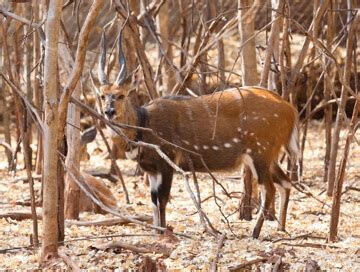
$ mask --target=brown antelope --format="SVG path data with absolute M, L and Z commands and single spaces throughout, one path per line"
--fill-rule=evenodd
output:
M 288 178 L 278 165 L 279 156 L 284 148 L 293 157 L 298 153 L 298 145 L 297 112 L 294 107 L 275 93 L 258 87 L 248 87 L 236 88 L 194 98 L 185 96 L 172 96 L 156 99 L 146 106 L 142 107 L 135 107 L 131 101 L 132 92 L 127 89 L 125 59 L 121 49 L 121 40 L 119 46 L 119 52 L 120 72 L 115 84 L 109 84 L 104 71 L 106 50 L 104 41 L 101 46 L 101 55 L 99 68 L 100 90 L 104 104 L 104 111 L 108 119 L 120 123 L 149 128 L 159 136 L 182 148 L 174 148 L 149 131 L 123 129 L 124 134 L 133 141 L 140 141 L 159 145 L 161 149 L 173 162 L 186 171 L 193 169 L 198 172 L 211 171 L 230 171 L 238 169 L 240 165 L 245 164 L 250 168 L 259 185 L 262 197 L 261 208 L 252 234 L 253 238 L 258 238 L 267 212 L 275 194 L 275 185 L 280 193 L 279 229 L 284 231 L 291 184 Z M 155 225 L 166 227 L 166 209 L 172 184 L 174 170 L 166 161 L 159 156 L 155 150 L 144 147 L 132 147 L 129 143 L 127 155 L 137 159 L 142 169 L 149 175 L 150 181 Z M 190 153 L 185 150 L 189 150 L 198 154 Z

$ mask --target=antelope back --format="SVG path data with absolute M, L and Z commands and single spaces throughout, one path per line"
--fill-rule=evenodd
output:
M 247 87 L 239 89 L 232 89 L 217 93 L 196 98 L 172 97 L 155 100 L 152 104 L 146 107 L 149 116 L 148 125 L 162 137 L 171 142 L 202 155 L 208 167 L 213 170 L 223 170 L 227 171 L 237 167 L 243 161 L 244 157 L 248 156 L 267 165 L 271 165 L 277 158 L 282 147 L 287 147 L 297 120 L 297 114 L 295 108 L 285 101 L 278 95 L 267 90 L 254 87 Z M 178 152 L 174 155 L 177 162 L 187 170 L 188 163 L 182 152 Z M 205 170 L 201 161 L 196 156 L 192 156 L 196 171 Z

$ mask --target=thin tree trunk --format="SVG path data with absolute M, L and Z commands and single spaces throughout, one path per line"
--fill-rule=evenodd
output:
M 174 69 L 171 64 L 173 63 L 173 58 L 172 47 L 169 41 L 171 41 L 170 27 L 169 10 L 169 1 L 165 1 L 165 2 L 161 7 L 157 17 L 158 24 L 159 28 L 159 32 L 161 37 L 161 45 L 164 52 L 165 53 L 163 63 L 162 70 L 161 75 L 162 73 L 163 94 L 169 95 L 172 89 L 176 82 L 175 73 Z M 160 54 L 162 54 L 160 48 Z
M 79 40 L 74 64 L 61 96 L 60 103 L 58 109 L 59 120 L 58 143 L 57 149 L 59 153 L 64 154 L 65 152 L 65 142 L 64 140 L 67 116 L 69 108 L 69 100 L 75 90 L 81 75 L 85 60 L 86 54 L 86 50 L 90 33 L 100 11 L 103 6 L 104 0 L 94 0 L 79 34 Z M 80 138 L 79 131 L 74 131 L 73 136 L 71 148 L 75 148 L 74 144 L 78 142 L 80 143 Z M 68 163 L 80 161 L 79 154 L 74 154 L 69 157 L 67 157 Z M 73 207 L 75 210 L 71 210 L 71 215 L 76 215 L 76 209 L 78 209 L 78 205 L 77 200 L 74 200 L 74 195 L 71 195 L 69 201 L 76 201 L 75 205 Z M 80 118 L 76 112 L 73 121 L 77 122 Z M 71 188 L 76 195 L 77 187 L 75 183 Z M 63 192 L 59 192 L 60 200 L 62 195 Z M 64 169 L 60 166 L 59 171 L 60 172 Z M 64 222 L 60 222 L 62 228 Z M 61 186 L 62 182 L 59 182 L 59 186 Z M 68 192 L 71 192 L 70 188 Z M 61 236 L 60 239 L 64 237 Z
M 276 1 L 272 1 L 272 3 L 274 10 L 276 5 L 276 12 L 273 12 L 273 23 L 271 29 L 269 38 L 267 43 L 267 47 L 264 64 L 263 70 L 261 76 L 260 82 L 260 86 L 265 87 L 263 88 L 268 88 L 268 82 L 271 82 L 270 89 L 275 89 L 274 75 L 273 71 L 270 78 L 269 75 L 271 66 L 271 62 L 275 59 L 276 64 L 278 62 L 279 50 L 279 37 L 281 22 L 282 15 L 281 15 L 283 8 L 284 4 L 284 0 L 280 0 Z M 278 2 L 277 5 L 274 2 Z
M 38 113 L 41 117 L 43 115 L 41 111 L 43 102 L 42 95 L 42 90 L 40 86 L 41 64 L 37 62 L 39 62 L 41 58 L 40 39 L 38 31 L 35 31 L 33 35 L 33 67 L 35 67 L 33 74 L 33 99 L 35 108 L 38 109 Z M 42 133 L 38 130 L 37 141 L 37 146 L 35 168 L 35 174 L 41 174 L 42 170 L 43 148 L 43 137 Z M 32 2 L 33 17 L 35 22 L 40 22 L 40 6 L 38 3 Z
M 328 180 L 327 195 L 332 197 L 333 193 L 334 184 L 336 176 L 336 165 L 338 149 L 338 143 L 340 136 L 340 132 L 344 117 L 346 118 L 345 112 L 345 108 L 348 96 L 347 90 L 342 86 L 340 100 L 333 132 L 331 146 L 329 166 L 328 173 Z M 354 43 L 356 25 L 353 21 L 349 26 L 346 48 L 345 66 L 343 74 L 343 80 L 348 86 L 350 81 L 352 61 L 351 61 Z M 348 7 L 349 11 L 348 22 L 351 18 L 351 5 Z
M 242 79 L 243 85 L 258 85 L 258 78 L 256 57 L 255 44 L 255 39 L 253 38 L 243 46 L 241 53 L 241 63 Z M 238 0 L 239 12 L 239 20 L 240 43 L 242 44 L 249 39 L 254 35 L 255 28 L 254 19 L 254 14 L 246 14 L 246 13 L 250 8 L 253 1 L 247 0 Z M 245 14 L 248 16 L 244 16 Z
M 251 39 L 247 44 L 243 46 L 241 53 L 242 81 L 243 86 L 250 85 L 258 85 L 258 78 L 256 58 L 255 44 L 255 40 Z M 247 16 L 244 16 L 249 9 L 253 1 L 247 0 L 238 0 L 239 14 L 239 21 L 240 43 L 242 44 L 254 35 L 254 15 L 247 13 Z M 239 217 L 247 220 L 251 220 L 252 216 L 251 193 L 252 189 L 252 175 L 250 170 L 247 166 L 245 169 L 244 182 L 244 187 L 243 196 L 239 204 Z
M 29 25 L 24 25 L 24 34 L 26 38 L 24 46 L 24 72 L 23 70 L 25 80 L 26 92 L 27 97 L 30 102 L 33 98 L 33 91 L 31 81 L 32 59 L 33 59 L 32 40 L 30 34 L 32 30 Z M 25 120 L 27 123 L 27 127 L 29 134 L 29 148 L 31 158 L 32 156 L 32 150 L 30 146 L 32 142 L 32 121 L 31 116 L 27 116 L 27 120 Z M 31 2 L 23 4 L 24 16 L 26 19 L 31 20 L 32 15 L 32 11 Z M 30 160 L 30 164 L 32 168 L 32 160 Z
M 305 116 L 306 122 L 305 120 L 300 147 L 300 154 L 299 162 L 300 172 L 302 175 L 303 169 L 303 156 L 305 149 L 306 140 L 308 129 L 308 118 L 306 118 L 310 115 L 311 111 L 311 101 L 307 106 L 305 110 Z M 310 97 L 313 89 L 313 86 L 315 86 L 316 79 L 312 76 L 316 74 L 314 62 L 313 61 L 310 65 L 309 70 L 309 77 L 306 83 L 306 101 L 307 101 L 312 98 Z M 310 61 L 314 60 L 316 51 L 316 46 L 314 43 L 309 54 L 309 61 Z M 319 0 L 315 0 L 313 3 L 313 14 L 314 18 L 316 16 L 316 12 L 320 5 Z M 314 39 L 318 39 L 320 26 L 315 26 L 312 32 Z
M 333 109 L 332 104 L 330 104 L 324 108 L 324 113 L 325 135 L 325 141 L 326 145 L 325 148 L 324 171 L 324 175 L 323 175 L 325 184 L 328 180 L 328 172 L 329 166 L 331 145 L 332 123 L 332 115 Z M 332 44 L 334 36 L 335 12 L 333 11 L 335 7 L 335 0 L 330 0 L 330 4 L 327 17 L 327 26 L 326 39 L 327 49 L 332 53 Z M 332 95 L 332 87 L 331 85 L 334 80 L 333 64 L 329 60 L 326 67 L 326 71 L 324 75 L 324 97 L 325 103 L 331 99 Z M 325 60 L 326 62 L 326 58 L 324 55 Z
M 308 35 L 305 40 L 301 51 L 294 68 L 293 67 L 292 71 L 287 88 L 286 93 L 289 93 L 291 102 L 294 104 L 296 103 L 297 97 L 296 99 L 297 94 L 292 91 L 295 89 L 295 85 L 301 69 L 303 65 L 310 43 L 310 38 Z M 310 27 L 310 31 L 315 28 L 319 26 L 325 13 L 328 9 L 329 1 L 331 0 L 324 0 L 321 4 L 318 10 L 317 9 L 316 15 L 313 20 Z
M 80 145 L 80 132 L 78 128 L 80 125 L 80 109 L 73 104 L 70 104 L 68 111 L 68 122 L 75 125 L 73 126 L 67 126 L 67 141 L 68 151 L 66 161 L 67 166 L 71 165 L 79 171 L 80 169 L 80 152 L 78 152 L 78 148 Z M 73 181 L 70 175 L 66 175 L 65 182 L 65 219 L 79 219 L 79 211 L 80 189 L 77 185 L 75 181 Z M 80 99 L 80 89 L 78 84 L 72 96 L 77 99 Z
M 340 203 L 345 175 L 346 166 L 348 159 L 349 154 L 350 146 L 354 139 L 358 123 L 358 115 L 360 111 L 360 105 L 359 100 L 356 100 L 353 110 L 350 126 L 346 140 L 343 157 L 341 159 L 337 178 L 335 184 L 334 183 L 333 200 L 331 213 L 330 226 L 329 236 L 328 238 L 330 242 L 335 242 L 337 238 L 339 218 L 340 214 Z M 357 17 L 353 23 L 354 27 L 354 34 L 349 33 L 349 35 L 356 35 L 356 28 L 360 28 L 356 25 L 359 25 L 360 21 L 360 16 L 358 13 Z M 355 76 L 357 76 L 356 61 L 356 57 L 354 57 L 354 64 Z M 353 55 L 356 51 L 356 45 L 353 49 Z M 352 31 L 352 29 L 349 30 Z M 356 40 L 356 38 L 353 39 Z
M 58 96 L 57 73 L 58 45 L 60 24 L 61 12 L 63 1 L 50 0 L 45 29 L 46 39 L 44 69 L 44 108 L 45 112 L 44 129 L 44 146 L 43 189 L 43 236 L 41 257 L 43 262 L 49 261 L 57 256 L 58 230 L 58 186 L 57 182 L 58 158 Z
M 282 90 L 281 91 L 282 96 L 285 100 L 289 100 L 289 91 L 290 91 L 287 87 L 287 71 L 286 66 L 290 68 L 291 66 L 291 58 L 289 58 L 290 53 L 289 32 L 289 7 L 287 2 L 285 2 L 285 5 L 283 11 L 283 25 L 282 30 L 283 28 L 282 41 L 280 51 L 279 59 L 280 69 L 280 77 Z
M 7 88 L 5 81 L 1 78 L 0 81 L 2 91 L 0 94 L 0 112 L 2 116 L 3 120 L 3 130 L 5 142 L 11 147 L 10 123 L 10 121 L 9 106 L 6 100 L 6 96 L 8 95 Z M 5 48 L 4 45 L 0 51 L 0 63 L 1 67 L 5 67 L 5 57 L 4 52 Z M 6 149 L 6 154 L 8 162 L 9 167 L 9 171 L 11 167 L 12 156 L 11 151 Z

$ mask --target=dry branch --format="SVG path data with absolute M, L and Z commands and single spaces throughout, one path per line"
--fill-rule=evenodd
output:
M 165 257 L 168 257 L 170 254 L 169 250 L 165 250 L 165 249 L 154 246 L 152 246 L 148 245 L 147 247 L 129 244 L 118 241 L 114 241 L 106 243 L 101 243 L 93 245 L 94 248 L 102 250 L 112 249 L 121 248 L 119 249 L 129 250 L 139 254 L 161 254 Z
M 74 225 L 79 226 L 106 226 L 121 225 L 125 225 L 131 223 L 130 221 L 123 218 L 112 218 L 108 219 L 91 221 L 76 221 L 70 220 L 66 221 L 66 225 L 70 226 Z M 130 216 L 129 218 L 140 221 L 147 222 L 151 222 L 153 217 L 144 215 L 139 215 L 137 216 Z
M 71 270 L 72 271 L 76 272 L 80 272 L 81 270 L 71 259 L 68 255 L 63 252 L 59 251 L 58 254 L 59 256 Z
M 253 259 L 255 260 L 246 261 L 238 265 L 228 267 L 229 271 L 233 272 L 242 271 L 249 266 L 251 266 L 258 263 L 264 262 L 268 259 L 266 258 L 260 257 L 262 258 Z
M 0 213 L 0 218 L 8 218 L 14 220 L 20 221 L 24 220 L 33 219 L 33 214 L 29 211 L 8 211 L 10 212 L 6 212 Z M 37 214 L 37 219 L 41 220 L 42 219 L 42 215 L 41 214 Z
M 223 233 L 220 237 L 217 247 L 216 254 L 211 266 L 210 271 L 212 272 L 216 272 L 217 270 L 217 265 L 220 258 L 220 252 L 224 244 L 224 240 L 226 239 L 226 235 Z

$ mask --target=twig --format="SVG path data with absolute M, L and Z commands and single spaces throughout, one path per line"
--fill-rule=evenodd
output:
M 291 241 L 299 239 L 315 238 L 318 239 L 327 239 L 323 237 L 313 236 L 313 234 L 312 236 L 313 232 L 309 232 L 311 233 L 308 233 L 292 237 L 285 237 L 277 239 L 272 241 L 272 243 L 276 243 L 282 241 Z
M 59 251 L 58 254 L 59 256 L 70 269 L 71 267 L 71 271 L 78 272 L 79 272 L 82 270 L 70 259 L 71 258 L 64 253 L 65 252 Z
M 16 183 L 20 181 L 28 181 L 28 177 L 26 176 L 21 177 L 15 178 L 9 181 L 9 183 Z M 43 177 L 40 175 L 35 175 L 31 177 L 33 178 L 33 180 L 37 179 L 41 179 Z
M 66 225 L 71 226 L 71 225 L 82 226 L 108 226 L 119 225 L 123 225 L 131 223 L 130 221 L 119 218 L 112 218 L 108 219 L 91 221 L 80 221 L 70 220 L 66 221 Z M 136 216 L 128 217 L 137 220 L 146 222 L 150 222 L 152 220 L 152 216 L 140 215 Z
M 247 267 L 258 263 L 264 262 L 268 259 L 267 258 L 261 257 L 253 260 L 247 261 L 238 265 L 228 267 L 229 271 L 235 272 L 238 271 L 243 271 L 241 270 Z
M 25 211 L 16 211 L 12 212 L 5 212 L 0 214 L 0 218 L 11 218 L 9 219 L 20 221 L 29 219 L 33 219 L 33 216 L 31 212 Z M 37 214 L 37 219 L 41 220 L 42 219 L 42 215 L 41 214 Z
M 226 236 L 224 232 L 220 237 L 220 239 L 218 243 L 217 248 L 216 254 L 211 266 L 210 271 L 212 272 L 216 272 L 217 270 L 217 264 L 219 260 L 220 256 L 220 252 L 224 244 L 224 240 L 226 239 Z
M 111 242 L 93 245 L 93 247 L 97 249 L 104 250 L 110 249 L 119 248 L 132 251 L 136 253 L 142 253 L 144 254 L 149 253 L 162 254 L 167 257 L 169 256 L 169 252 L 162 249 L 156 248 L 149 249 L 145 247 L 132 245 L 133 244 L 129 244 L 118 241 L 111 241 Z
M 337 246 L 329 244 L 325 244 L 313 243 L 308 242 L 300 244 L 284 243 L 280 244 L 282 245 L 296 247 L 306 247 L 317 248 L 324 249 L 328 248 L 337 249 L 342 248 Z
M 351 186 L 346 186 L 345 189 L 345 191 L 343 192 L 351 190 L 360 192 L 360 188 L 355 187 Z

